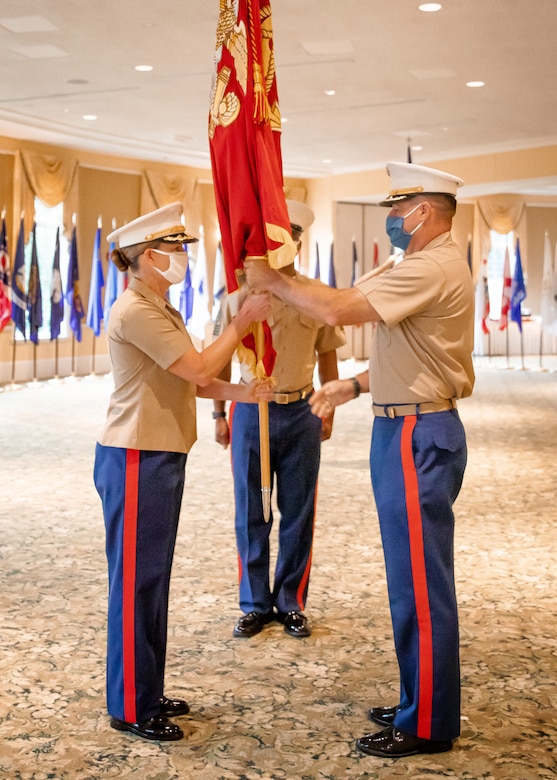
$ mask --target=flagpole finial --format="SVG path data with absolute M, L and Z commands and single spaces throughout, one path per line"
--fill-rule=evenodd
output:
M 23 220 L 25 216 L 25 212 L 26 211 L 22 210 L 20 215 L 20 219 Z
M 1 215 L 1 219 L 4 220 L 6 215 L 6 209 L 4 206 L 2 209 Z
M 74 227 L 76 226 L 77 216 L 76 212 L 73 212 L 72 217 L 72 224 Z
M 97 225 L 99 229 L 102 228 L 102 217 L 103 216 L 99 215 Z
M 117 223 L 116 219 L 114 216 L 112 219 L 112 230 L 114 231 L 116 229 Z

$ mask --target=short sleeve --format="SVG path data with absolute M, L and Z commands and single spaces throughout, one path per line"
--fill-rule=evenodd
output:
M 134 304 L 127 309 L 125 318 L 120 323 L 120 329 L 122 338 L 142 351 L 158 365 L 165 370 L 180 358 L 193 346 L 187 332 L 165 315 L 163 311 L 153 305 L 147 300 L 139 298 Z

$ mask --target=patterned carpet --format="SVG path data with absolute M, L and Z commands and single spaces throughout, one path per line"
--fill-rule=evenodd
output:
M 152 743 L 109 729 L 104 702 L 106 576 L 101 508 L 91 478 L 95 437 L 104 417 L 111 381 L 107 378 L 35 385 L 1 393 L 0 615 L 1 621 L 0 775 L 8 780 L 189 780 L 321 780 L 458 778 L 462 780 L 554 780 L 557 770 L 557 656 L 556 495 L 557 373 L 513 370 L 485 362 L 478 366 L 476 395 L 459 406 L 469 435 L 469 465 L 457 510 L 457 577 L 462 633 L 463 735 L 450 753 L 389 761 L 360 755 L 354 748 L 355 737 L 375 729 L 365 718 L 368 706 L 396 703 L 398 687 L 380 543 L 368 472 L 368 451 L 371 420 L 368 395 L 338 410 L 333 440 L 324 444 L 312 579 L 307 612 L 315 630 L 307 641 L 288 638 L 276 622 L 250 640 L 232 639 L 232 628 L 238 616 L 232 494 L 228 455 L 212 441 L 211 402 L 199 401 L 199 440 L 187 465 L 186 489 L 172 581 L 167 694 L 187 697 L 193 712 L 179 720 L 187 735 L 180 743 Z M 343 376 L 355 372 L 351 364 L 342 366 Z

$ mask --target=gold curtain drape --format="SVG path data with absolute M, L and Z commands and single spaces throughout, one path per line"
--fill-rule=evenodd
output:
M 34 212 L 34 196 L 38 198 L 50 208 L 64 202 L 64 233 L 70 238 L 72 227 L 72 215 L 76 212 L 78 199 L 76 174 L 78 167 L 78 161 L 72 157 L 60 157 L 29 151 L 21 151 L 19 155 L 23 174 L 20 178 L 21 184 L 21 208 L 25 213 L 25 224 L 26 232 L 31 229 Z
M 476 276 L 479 272 L 482 261 L 486 259 L 491 243 L 490 230 L 504 235 L 514 230 L 516 236 L 520 238 L 522 266 L 527 267 L 526 220 L 526 210 L 523 196 L 512 194 L 500 194 L 478 198 L 475 203 L 474 226 L 474 255 L 478 262 L 475 266 Z
M 181 202 L 183 206 L 186 224 L 186 228 L 194 235 L 198 235 L 201 218 L 201 209 L 199 200 L 196 196 L 197 177 L 193 174 L 173 174 L 150 170 L 144 170 L 141 192 L 141 213 L 146 213 L 173 202 Z

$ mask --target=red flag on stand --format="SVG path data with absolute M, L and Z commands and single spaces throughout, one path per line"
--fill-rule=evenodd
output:
M 377 239 L 374 239 L 372 269 L 376 269 L 379 265 L 379 248 Z
M 505 253 L 503 276 L 502 299 L 499 330 L 504 330 L 507 326 L 511 300 L 511 296 L 512 280 L 510 270 L 510 263 L 508 247 L 507 246 Z
M 293 262 L 297 248 L 292 239 L 283 183 L 282 160 L 280 144 L 281 124 L 275 68 L 270 0 L 240 0 L 231 7 L 221 0 L 217 31 L 214 78 L 209 119 L 210 150 L 217 210 L 220 228 L 228 292 L 232 292 L 239 287 L 238 275 L 246 257 L 266 257 L 272 268 L 281 268 Z M 257 327 L 242 343 L 254 352 L 257 370 L 260 375 L 273 373 L 274 354 L 269 326 L 263 322 L 263 338 Z

